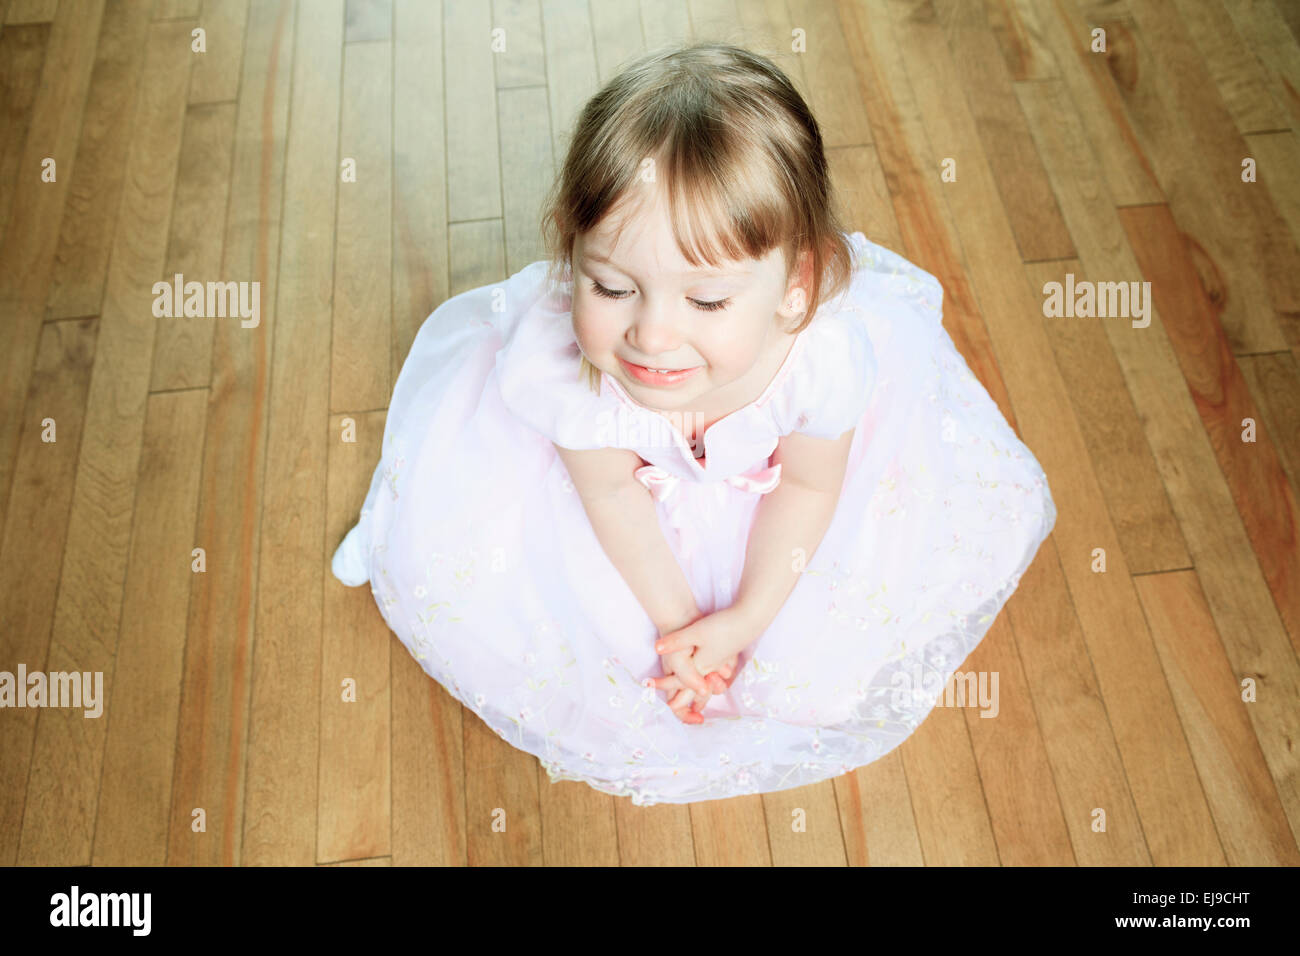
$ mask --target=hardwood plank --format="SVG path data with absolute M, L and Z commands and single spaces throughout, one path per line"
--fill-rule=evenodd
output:
M 619 864 L 624 867 L 643 866 L 693 866 L 695 862 L 689 806 L 680 804 L 657 804 L 652 806 L 638 807 L 624 799 L 615 802 Z
M 925 863 L 929 866 L 994 866 L 999 864 L 998 852 L 970 737 L 962 714 L 957 710 L 937 706 L 899 748 L 908 779 L 914 817 Z
M 1026 676 L 1008 613 L 1003 613 L 993 623 L 987 635 L 948 683 L 954 687 L 945 687 L 943 703 L 961 707 L 969 731 L 1000 862 L 1005 866 L 1068 866 L 1076 863 L 1046 745 L 1033 704 L 1033 689 Z M 1013 594 L 1007 603 L 1017 602 L 1019 595 Z M 977 684 L 969 684 L 970 675 L 975 675 Z M 977 696 L 989 692 L 988 700 Z
M 20 167 L 35 100 L 39 85 L 50 28 L 48 24 L 9 26 L 0 35 L 0 238 L 5 233 L 18 182 L 27 181 L 32 172 Z
M 392 274 L 392 147 L 392 70 L 390 50 L 382 44 L 348 46 L 344 55 L 339 145 L 341 162 L 355 160 L 355 180 L 339 183 L 334 283 L 333 334 L 329 399 L 331 411 L 375 409 L 386 406 L 393 386 L 389 379 L 391 358 L 390 329 Z
M 1123 93 L 1136 83 L 1139 68 L 1131 31 L 1112 21 L 1105 21 L 1107 50 L 1104 54 L 1091 52 L 1091 29 L 1099 24 L 1087 23 L 1063 0 L 1053 0 L 1050 5 L 1027 0 L 1019 0 L 1026 9 L 1031 4 L 1040 21 L 1039 36 L 1054 59 L 1062 79 L 1087 131 L 1087 142 L 1095 152 L 1106 187 L 1117 205 L 1132 205 L 1166 200 L 1151 161 L 1126 111 Z
M 1223 5 L 1249 51 L 1263 65 L 1263 81 L 1278 107 L 1276 112 L 1270 111 L 1260 122 L 1275 122 L 1275 126 L 1268 127 L 1252 124 L 1253 129 L 1275 129 L 1289 126 L 1293 131 L 1300 127 L 1300 46 L 1296 31 L 1300 23 L 1294 18 L 1290 29 L 1287 22 L 1288 10 L 1266 2 L 1252 2 L 1248 0 L 1223 0 Z M 1300 6 L 1291 3 L 1289 11 L 1293 17 L 1300 17 Z
M 1279 212 L 1288 225 L 1293 240 L 1300 242 L 1300 190 L 1297 186 L 1292 171 L 1300 167 L 1300 140 L 1295 130 L 1286 130 L 1268 134 L 1260 133 L 1248 137 L 1249 155 L 1257 160 L 1257 176 L 1268 185 L 1272 197 Z
M 317 866 L 330 867 L 373 867 L 393 866 L 391 857 L 378 857 L 361 860 L 348 860 L 317 864 Z
M 130 119 L 134 108 L 150 11 L 141 3 L 130 0 L 110 0 L 106 6 L 84 114 L 75 167 L 64 214 L 46 308 L 47 317 L 65 318 L 99 313 L 119 206 L 129 145 Z
M 644 52 L 641 13 L 637 0 L 612 0 L 612 2 L 591 5 L 591 25 L 597 69 L 598 81 L 602 85 L 611 79 L 633 60 Z M 546 81 L 541 33 L 529 37 L 529 58 L 526 62 L 531 71 L 527 75 L 531 84 L 543 85 Z M 498 68 L 498 86 L 502 85 L 501 68 Z M 509 155 L 508 151 L 503 154 L 503 161 Z M 512 75 L 518 77 L 522 71 L 517 71 Z M 530 28 L 534 21 L 528 18 Z M 503 130 L 512 128 L 503 124 Z
M 640 0 L 641 23 L 644 42 L 647 50 L 686 40 L 690 32 L 690 18 L 687 6 L 687 0 Z M 553 124 L 556 117 L 552 114 Z
M 465 792 L 465 832 L 467 861 L 470 866 L 539 865 L 544 862 L 539 788 L 543 785 L 552 786 L 536 756 L 514 747 L 496 730 L 460 704 Z M 452 224 L 449 229 L 451 296 L 500 280 L 504 272 L 502 225 L 496 220 Z
M 1189 567 L 1192 563 L 1142 426 L 1142 415 L 1134 403 L 1104 326 L 1114 319 L 1043 317 L 1043 323 L 1116 530 L 1130 571 L 1135 574 Z M 1077 282 L 1134 281 L 1140 276 L 1135 264 L 1130 271 L 1116 271 L 1112 263 L 1119 256 L 1107 256 L 1105 264 L 1088 270 L 1077 258 L 1063 262 L 1025 264 L 1024 269 L 1031 287 L 1042 291 L 1049 282 L 1064 283 L 1068 274 Z M 1052 140 L 1047 153 L 1055 162 L 1065 162 L 1073 151 L 1066 130 L 1075 127 L 1060 119 L 1051 131 L 1043 129 L 1041 136 Z M 1100 183 L 1065 165 L 1060 178 L 1082 194 Z M 1040 91 L 1025 91 L 1025 97 L 1044 107 Z M 1114 238 L 1119 222 L 1109 216 L 1109 238 Z M 1142 332 L 1129 326 L 1131 335 Z
M 1150 866 L 1153 858 L 1126 772 L 1115 726 L 1102 695 L 1096 667 L 1090 657 L 1082 623 L 1083 616 L 1073 607 L 1054 531 L 1024 576 L 1007 609 L 1033 698 L 1034 708 L 1054 775 L 1075 858 L 1079 866 Z
M 1270 351 L 1300 343 L 1300 320 L 1292 321 L 1289 316 L 1300 316 L 1300 256 L 1262 183 L 1242 184 L 1240 162 L 1247 148 L 1199 59 L 1180 21 L 1156 5 L 1134 4 L 1131 41 L 1139 80 L 1130 92 L 1121 87 L 1129 113 L 1155 167 L 1179 227 L 1197 247 L 1194 261 L 1199 282 L 1208 290 L 1234 352 Z M 1231 290 L 1222 284 L 1228 276 L 1234 281 Z M 1111 24 L 1117 32 L 1127 28 L 1126 24 Z
M 1064 556 L 1067 577 L 1154 860 L 1158 864 L 1211 860 L 1219 848 L 1198 838 L 1207 830 L 1208 809 L 1196 786 L 1195 770 L 1153 648 L 1094 472 L 1087 466 L 1087 451 L 1041 324 L 1041 304 L 1022 277 L 1005 267 L 1017 258 L 1014 237 L 996 196 L 991 174 L 979 155 L 973 120 L 963 106 L 962 85 L 937 25 L 907 18 L 902 5 L 893 4 L 881 14 L 892 18 L 893 36 L 908 59 L 927 66 L 911 73 L 927 139 L 969 155 L 963 186 L 944 190 L 978 300 L 997 305 L 982 312 L 1008 388 L 1034 399 L 1021 402 L 1016 419 L 1020 433 L 1049 476 L 1059 515 L 1053 534 Z M 1100 545 L 1111 555 L 1109 576 L 1091 573 L 1084 557 Z M 883 6 L 873 0 L 867 10 Z
M 741 28 L 739 45 L 764 55 L 782 70 L 806 102 L 811 102 L 811 94 L 804 67 L 805 53 L 794 50 L 793 24 L 786 3 L 782 0 L 748 0 L 738 6 Z M 848 88 L 852 88 L 851 80 Z
M 498 127 L 497 123 L 493 52 L 487 42 L 467 42 L 467 38 L 485 38 L 491 34 L 490 6 L 463 0 L 448 0 L 444 3 L 443 48 L 446 143 L 448 218 L 451 222 L 495 218 L 501 216 Z
M 1226 656 L 1194 570 L 1139 576 L 1135 581 L 1145 612 L 1213 813 L 1215 827 L 1229 866 L 1295 866 L 1300 862 L 1297 835 L 1289 826 L 1261 748 L 1253 733 L 1247 709 L 1258 706 L 1272 709 L 1281 717 L 1286 711 L 1294 712 L 1295 701 L 1278 699 L 1243 702 L 1242 679 L 1252 675 L 1235 675 Z M 1293 684 L 1297 666 L 1291 667 Z
M 341 706 L 355 720 L 354 707 L 370 706 L 377 672 L 387 688 L 387 660 L 376 652 L 348 673 L 360 682 L 357 705 L 340 705 L 339 683 L 322 678 L 323 663 L 352 667 L 353 659 L 339 662 L 337 632 L 325 627 L 321 580 L 329 571 L 321 549 L 326 536 L 327 469 L 328 447 L 341 433 L 327 430 L 330 327 L 322 318 L 329 313 L 334 263 L 335 192 L 338 182 L 338 134 L 344 17 L 342 0 L 313 3 L 310 16 L 297 18 L 284 171 L 284 198 L 271 357 L 264 482 L 260 499 L 254 503 L 262 512 L 249 727 L 242 858 L 247 865 L 311 865 L 317 861 L 387 854 L 387 793 L 371 826 L 383 829 L 383 848 L 373 840 L 357 841 L 365 853 L 338 852 L 359 829 L 354 818 L 329 817 L 335 825 L 323 829 L 309 809 L 320 803 L 322 816 L 338 806 L 338 774 L 354 771 L 352 797 L 373 784 L 362 772 L 387 753 L 387 700 L 384 705 L 383 738 L 339 754 L 336 722 Z M 378 811 L 374 804 L 358 806 L 344 800 L 353 810 Z M 322 660 L 322 645 L 336 654 Z
M 919 866 L 924 863 L 900 751 L 896 749 L 870 764 L 834 779 L 846 854 L 850 866 Z
M 148 396 L 117 650 L 112 672 L 112 718 L 107 727 L 92 858 L 94 866 L 162 866 L 166 863 L 168 821 L 175 755 L 185 629 L 193 570 L 191 557 L 208 394 L 204 388 Z
M 376 40 L 390 40 L 392 36 L 393 17 L 392 0 L 346 0 L 346 43 Z
M 827 158 L 836 192 L 844 208 L 847 219 L 845 227 L 848 231 L 860 231 L 874 242 L 892 249 L 900 249 L 904 247 L 878 151 L 875 147 L 847 147 L 828 151 Z
M 768 843 L 773 866 L 847 866 L 847 857 L 833 779 L 809 785 L 761 795 L 767 827 Z
M 1164 206 L 1120 210 L 1120 216 L 1144 276 L 1149 279 L 1157 308 L 1215 453 L 1283 621 L 1296 648 L 1300 652 L 1300 562 L 1297 497 L 1287 480 L 1269 434 L 1259 434 L 1250 445 L 1242 441 L 1243 418 L 1260 418 L 1240 370 L 1231 353 L 1224 329 L 1217 323 L 1204 296 L 1198 292 L 1193 265 L 1180 233 Z
M 984 7 L 989 26 L 1001 50 L 1007 70 L 1014 81 L 1038 80 L 1061 77 L 1055 56 L 1043 36 L 1045 13 L 1041 0 L 1014 0 L 1010 3 L 985 0 Z
M 419 327 L 436 306 L 448 298 L 447 209 L 445 191 L 445 123 L 443 112 L 441 9 L 418 0 L 397 0 L 394 11 L 393 195 L 392 212 L 393 242 L 391 381 L 395 381 Z M 462 714 L 461 704 L 427 675 L 400 644 L 390 651 L 392 695 L 392 856 L 397 865 L 465 865 L 467 859 Z M 354 451 L 356 446 L 342 446 L 339 451 Z
M 872 132 L 861 99 L 843 93 L 854 88 L 854 67 L 843 37 L 843 31 L 835 6 L 816 0 L 791 0 L 789 6 L 791 22 L 806 31 L 807 52 L 800 54 L 809 105 L 821 126 L 823 141 L 825 148 L 872 145 Z
M 14 417 L 21 425 L 10 502 L 10 515 L 0 547 L 0 607 L 4 607 L 5 625 L 0 631 L 0 658 L 12 674 L 20 663 L 30 672 L 44 670 L 50 647 L 50 628 L 54 615 L 77 467 L 78 452 L 84 430 L 98 322 L 94 317 L 43 325 L 25 403 Z M 17 859 L 37 717 L 36 709 L 5 707 L 0 712 L 0 795 L 0 863 L 10 867 Z M 46 418 L 54 420 L 54 441 L 43 441 Z
M 1282 675 L 1296 658 L 1240 519 L 1231 517 L 1236 511 L 1230 490 L 1219 466 L 1162 321 L 1153 320 L 1147 329 L 1131 329 L 1131 325 L 1108 323 L 1103 325 L 1136 407 L 1144 411 L 1141 421 L 1172 507 L 1235 671 Z M 1027 114 L 1052 117 L 1061 147 L 1049 147 L 1049 138 L 1039 138 L 1061 206 L 1084 261 L 1108 276 L 1130 276 L 1139 272 L 1117 212 L 1095 184 L 1100 175 L 1089 153 L 1072 150 L 1079 127 L 1064 91 L 1050 82 L 1018 87 Z M 1300 810 L 1292 732 L 1286 723 L 1267 723 L 1256 709 L 1248 710 L 1292 822 Z
M 224 233 L 213 225 L 224 222 L 228 203 L 237 109 L 234 103 L 192 105 L 187 112 L 181 147 L 180 167 L 170 226 L 167 261 L 162 277 L 172 280 L 179 274 L 187 281 L 220 281 Z M 206 387 L 211 381 L 214 319 L 187 317 L 160 324 L 156 334 L 151 377 L 151 390 Z
M 5 15 L 5 25 L 16 25 L 52 22 L 55 18 L 59 0 L 11 0 Z
M 392 854 L 396 865 L 465 866 L 468 860 L 468 822 L 466 808 L 466 774 L 464 715 L 478 719 L 427 674 L 400 643 L 390 650 L 392 677 Z
M 552 139 L 552 153 L 557 164 L 562 163 L 579 113 L 586 102 L 599 88 L 588 3 L 578 0 L 554 0 L 543 5 L 543 29 Z M 488 200 L 496 196 L 495 190 L 491 197 L 483 197 L 473 208 L 480 209 L 479 216 L 484 217 L 500 214 Z M 451 219 L 469 218 L 453 211 Z M 453 202 L 453 210 L 463 205 Z M 487 147 L 485 137 L 481 148 Z
M 964 76 L 979 78 L 979 82 L 965 83 L 964 90 L 986 160 L 990 165 L 1004 210 L 1010 222 L 1022 260 L 1033 261 L 1074 257 L 1074 244 L 1064 224 L 1041 159 L 1030 136 L 1027 121 L 1016 99 L 1011 77 L 998 50 L 996 39 L 981 5 L 955 0 L 934 0 L 937 19 L 943 26 L 955 67 Z M 964 162 L 957 158 L 956 175 L 961 178 Z
M 764 795 L 743 795 L 720 800 L 701 801 L 689 804 L 689 809 L 696 864 L 701 867 L 769 866 L 774 862 L 768 842 Z
M 291 3 L 267 1 L 251 5 L 244 56 L 221 277 L 224 281 L 257 282 L 262 313 L 258 325 L 245 328 L 241 319 L 218 320 L 214 329 L 212 388 L 205 437 L 204 461 L 196 537 L 208 554 L 208 571 L 193 586 L 188 627 L 177 767 L 173 789 L 168 865 L 238 865 L 242 858 L 249 697 L 251 692 L 255 594 L 258 575 L 271 331 L 274 327 L 288 106 L 295 16 Z M 194 834 L 189 825 L 193 808 L 206 810 L 207 832 Z
M 695 42 L 711 42 L 736 43 L 741 40 L 737 27 L 739 20 L 737 0 L 688 0 L 687 5 L 691 23 L 690 41 Z
M 377 609 L 370 589 L 349 589 L 334 579 L 325 582 L 323 631 L 321 640 L 319 700 L 320 722 L 318 861 L 391 855 L 391 797 L 390 656 L 395 640 Z M 330 417 L 328 516 L 325 541 L 339 541 L 356 518 L 358 501 L 364 498 L 382 444 L 384 412 L 363 412 Z M 346 419 L 355 420 L 357 448 L 344 448 L 342 427 Z M 350 680 L 353 700 L 346 700 L 343 685 Z
M 75 170 L 75 155 L 103 10 L 102 0 L 93 0 L 56 18 L 50 30 L 38 91 L 31 109 L 31 121 L 19 168 L 27 176 L 38 176 L 44 157 L 57 160 L 56 181 L 15 191 L 5 234 L 0 240 L 0 315 L 7 317 L 0 325 L 0 409 L 21 409 L 39 343 L 40 329 L 70 179 Z M 16 415 L 0 415 L 0 528 L 3 523 L 16 454 L 20 423 Z
M 191 82 L 189 103 L 194 104 L 233 101 L 240 92 L 241 61 L 246 43 L 245 31 L 249 13 L 249 0 L 203 0 L 203 9 L 198 24 L 206 33 L 206 53 L 197 54 Z
M 539 769 L 538 781 L 539 806 L 542 823 L 542 855 L 545 866 L 619 866 L 615 805 L 621 801 L 580 781 L 559 781 L 552 784 Z
M 1260 40 L 1266 40 L 1255 33 L 1248 42 L 1242 32 L 1243 22 L 1259 24 L 1271 13 L 1276 25 L 1281 20 L 1267 3 L 1254 4 L 1250 15 L 1231 17 L 1226 3 L 1203 3 L 1174 0 L 1176 13 L 1222 100 L 1240 134 L 1286 128 L 1291 124 L 1287 113 L 1272 95 L 1268 74 L 1257 52 Z M 1288 55 L 1295 56 L 1296 48 L 1292 41 Z
M 1240 358 L 1239 365 L 1252 399 L 1261 416 L 1256 423 L 1257 429 L 1267 430 L 1273 443 L 1281 465 L 1290 483 L 1293 495 L 1300 495 L 1300 369 L 1292 352 L 1281 352 Z
M 507 271 L 511 275 L 532 262 L 546 258 L 539 227 L 541 208 L 556 173 L 556 164 L 550 153 L 552 141 L 548 118 L 545 88 L 502 90 L 497 96 L 503 128 L 511 130 L 511 146 L 502 154 L 504 219 Z
M 184 19 L 197 18 L 201 12 L 202 0 L 155 0 L 152 16 L 153 20 L 170 19 Z
M 105 672 L 104 694 L 111 707 L 113 662 L 117 650 L 133 510 L 147 404 L 148 372 L 155 324 L 152 285 L 162 270 L 166 247 L 166 225 L 173 197 L 190 59 L 183 42 L 185 25 L 174 20 L 150 24 L 143 65 L 155 82 L 140 85 L 130 139 L 131 149 L 100 321 L 81 444 L 47 667 L 51 671 Z M 85 719 L 79 712 L 44 710 L 36 728 L 19 863 L 81 865 L 90 864 L 107 722 Z
M 492 29 L 503 31 L 504 50 L 493 49 L 497 90 L 527 86 L 545 86 L 546 80 L 541 28 L 541 13 L 539 4 L 525 0 L 496 0 L 493 5 Z M 626 4 L 621 0 L 596 9 L 624 9 Z M 510 152 L 505 150 L 502 155 L 503 161 Z
M 1224 519 L 1235 512 L 1231 493 L 1218 464 L 1162 322 L 1154 320 L 1148 329 L 1131 329 L 1131 325 L 1108 323 L 1103 325 L 1136 408 L 1143 410 L 1141 420 L 1159 472 L 1232 664 L 1238 673 L 1284 674 L 1296 655 L 1283 628 L 1239 517 Z M 1133 276 L 1139 271 L 1117 215 L 1107 198 L 1090 185 L 1099 175 L 1088 171 L 1089 154 L 1082 154 L 1072 163 L 1050 160 L 1047 167 L 1084 261 L 1109 275 Z M 1286 721 L 1271 720 L 1269 712 L 1253 708 L 1249 712 L 1291 819 L 1297 819 L 1300 802 L 1291 729 Z M 1068 104 L 1050 83 L 1023 86 L 1018 90 L 1027 104 L 1042 98 L 1041 104 L 1026 107 L 1028 113 L 1052 116 L 1065 144 L 1075 142 Z M 1054 153 L 1039 143 L 1046 156 Z

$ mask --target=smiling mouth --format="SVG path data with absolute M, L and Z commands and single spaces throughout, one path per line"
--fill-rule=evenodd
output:
M 660 386 L 674 385 L 687 379 L 697 372 L 703 366 L 679 369 L 657 369 L 632 363 L 619 357 L 619 361 L 626 371 L 636 380 L 644 384 Z

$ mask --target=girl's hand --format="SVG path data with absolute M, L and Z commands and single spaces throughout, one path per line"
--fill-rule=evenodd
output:
M 679 717 L 689 723 L 703 722 L 702 711 L 712 693 L 722 693 L 734 676 L 739 653 L 759 636 L 749 620 L 733 606 L 703 617 L 689 625 L 662 637 L 656 643 L 656 651 L 663 655 L 665 677 L 654 680 L 653 684 L 659 689 L 678 692 L 669 705 Z M 698 677 L 706 674 L 707 683 Z M 687 710 L 693 702 L 696 709 Z

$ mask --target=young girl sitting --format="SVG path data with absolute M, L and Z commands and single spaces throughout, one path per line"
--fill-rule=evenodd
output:
M 369 582 L 385 621 L 428 673 L 511 744 L 539 757 L 553 780 L 575 779 L 642 804 L 703 800 L 791 788 L 833 777 L 875 760 L 903 741 L 929 713 L 949 677 L 982 638 L 1054 524 L 1056 512 L 1043 472 L 959 354 L 941 324 L 942 287 L 931 274 L 838 224 L 819 126 L 788 79 L 768 59 L 728 45 L 699 45 L 641 57 L 585 104 L 542 223 L 550 258 L 444 302 L 422 325 L 393 390 L 380 459 L 359 520 L 333 557 L 333 573 L 349 586 Z

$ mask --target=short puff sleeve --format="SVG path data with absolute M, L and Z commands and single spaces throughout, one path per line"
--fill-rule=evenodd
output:
M 795 431 L 814 437 L 833 439 L 856 427 L 866 412 L 877 377 L 877 366 L 864 312 L 850 302 L 842 310 L 817 314 L 802 334 L 801 350 L 783 387 L 773 401 L 773 415 L 780 435 Z

